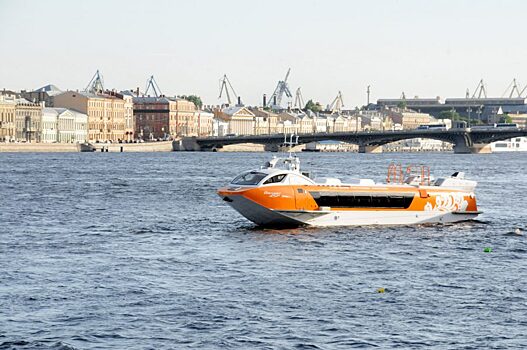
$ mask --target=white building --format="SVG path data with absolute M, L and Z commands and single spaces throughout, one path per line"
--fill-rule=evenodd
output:
M 210 112 L 199 110 L 201 111 L 198 111 L 197 130 L 198 136 L 212 136 L 213 132 L 214 114 Z
M 81 143 L 87 141 L 88 123 L 88 116 L 77 111 L 64 108 L 43 108 L 42 114 L 41 133 L 41 142 L 54 143 L 54 142 L 63 143 Z
M 229 122 L 219 118 L 214 118 L 212 124 L 212 136 L 221 137 L 226 136 L 229 132 Z

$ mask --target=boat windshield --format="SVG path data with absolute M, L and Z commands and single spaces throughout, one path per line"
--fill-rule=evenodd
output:
M 232 180 L 231 184 L 238 185 L 257 185 L 261 180 L 267 176 L 267 174 L 254 171 L 250 171 L 242 174 L 238 176 Z

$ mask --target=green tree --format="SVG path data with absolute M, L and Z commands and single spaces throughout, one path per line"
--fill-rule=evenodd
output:
M 400 101 L 397 105 L 397 107 L 401 109 L 405 109 L 407 108 L 407 104 L 406 101 Z
M 196 95 L 191 95 L 185 96 L 187 95 L 181 95 L 183 96 L 179 96 L 179 97 L 191 102 L 193 102 L 196 106 L 197 108 L 201 108 L 203 104 L 203 103 L 200 97 Z
M 461 120 L 465 120 L 465 118 L 462 118 L 460 114 L 458 112 L 450 110 L 446 111 L 442 111 L 439 115 L 441 119 Z
M 502 123 L 512 123 L 512 118 L 507 114 L 501 114 L 503 115 L 498 115 L 499 119 L 499 122 Z
M 312 101 L 314 100 L 309 100 L 306 104 L 304 110 L 310 110 L 315 113 L 320 112 L 322 109 L 322 107 L 319 102 L 315 103 Z

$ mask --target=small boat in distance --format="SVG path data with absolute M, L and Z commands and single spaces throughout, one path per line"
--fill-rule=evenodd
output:
M 394 163 L 389 166 L 386 183 L 376 183 L 370 179 L 358 179 L 345 183 L 338 179 L 329 177 L 312 179 L 308 173 L 300 171 L 300 159 L 289 151 L 289 156 L 281 158 L 274 157 L 261 168 L 244 172 L 233 179 L 229 185 L 218 190 L 218 195 L 227 203 L 242 215 L 256 224 L 264 227 L 319 226 L 392 225 L 403 225 L 433 223 L 451 223 L 475 219 L 481 213 L 477 208 L 476 199 L 474 191 L 478 182 L 465 179 L 463 172 L 456 172 L 450 176 L 433 179 L 427 166 L 405 167 Z

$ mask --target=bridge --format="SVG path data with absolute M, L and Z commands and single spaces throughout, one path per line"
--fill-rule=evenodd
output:
M 456 128 L 445 130 L 413 130 L 391 131 L 319 133 L 298 134 L 298 143 L 303 144 L 319 141 L 328 140 L 340 141 L 358 145 L 360 153 L 382 152 L 382 145 L 397 141 L 416 138 L 424 138 L 437 140 L 454 144 L 454 153 L 490 153 L 490 143 L 511 138 L 527 136 L 527 129 L 513 128 L 488 128 L 484 129 Z M 173 150 L 178 151 L 213 151 L 228 145 L 247 143 L 260 144 L 264 145 L 266 150 L 277 151 L 284 144 L 284 134 L 274 134 L 270 135 L 260 135 L 221 137 L 185 138 L 173 142 Z

